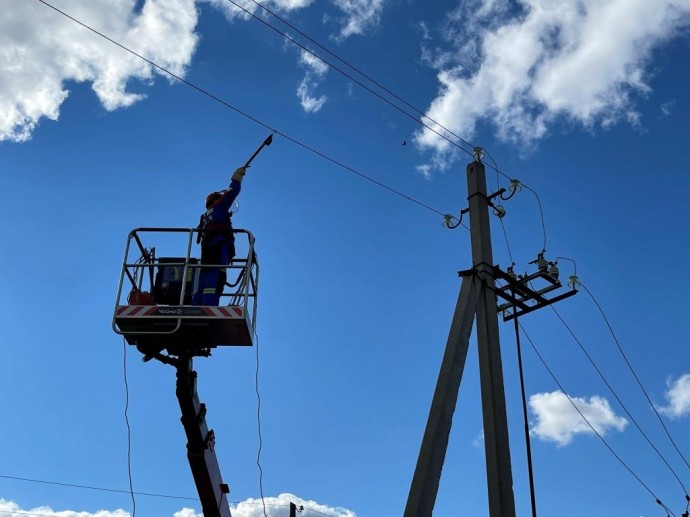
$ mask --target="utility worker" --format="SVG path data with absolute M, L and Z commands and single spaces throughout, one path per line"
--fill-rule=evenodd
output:
M 237 169 L 232 176 L 229 188 L 225 191 L 213 192 L 207 196 L 205 204 L 206 212 L 201 215 L 198 228 L 197 243 L 201 243 L 201 265 L 215 265 L 220 267 L 202 267 L 199 278 L 198 290 L 194 293 L 192 301 L 193 305 L 215 306 L 219 305 L 221 295 L 226 282 L 226 270 L 224 266 L 229 264 L 235 254 L 234 237 L 232 225 L 230 208 L 240 192 L 242 179 L 246 173 L 247 165 Z

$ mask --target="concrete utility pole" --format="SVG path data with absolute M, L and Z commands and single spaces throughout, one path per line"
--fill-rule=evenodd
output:
M 465 362 L 474 316 L 477 318 L 477 331 L 489 500 L 490 517 L 515 517 L 515 510 L 502 365 L 499 341 L 497 307 L 489 217 L 490 200 L 487 195 L 485 169 L 478 152 L 475 161 L 467 166 L 467 176 L 473 268 L 462 273 L 462 284 L 451 327 L 405 511 L 403 517 L 431 517 L 434 507 Z

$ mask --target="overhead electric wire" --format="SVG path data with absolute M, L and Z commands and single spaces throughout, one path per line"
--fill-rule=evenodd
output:
M 118 489 L 86 485 L 53 481 L 42 480 L 24 477 L 5 475 L 0 474 L 0 478 L 39 484 L 51 485 L 56 486 L 71 488 L 83 489 L 106 492 L 124 494 L 130 494 L 130 490 Z M 198 501 L 198 497 L 191 497 L 153 493 L 135 491 L 134 495 L 159 498 L 176 499 L 183 500 Z
M 246 13 L 250 16 L 279 34 L 289 41 L 301 48 L 303 50 L 332 68 L 369 92 L 381 100 L 445 140 L 454 146 L 473 157 L 473 150 L 467 150 L 456 142 L 436 130 L 413 115 L 372 89 L 337 66 L 323 58 L 308 48 L 297 41 L 289 35 L 280 30 L 237 3 L 233 0 L 226 0 Z
M 613 388 L 584 346 L 553 305 L 550 305 L 551 308 L 561 322 L 572 336 L 595 370 L 622 408 L 638 430 L 670 471 L 680 485 L 684 493 L 687 495 L 687 489 L 678 475 L 663 455 L 654 444 L 630 412 L 617 393 Z
M 253 18 L 279 34 L 289 41 L 360 86 L 435 134 L 473 157 L 476 146 L 429 116 L 425 112 L 398 95 L 390 89 L 323 45 L 290 22 L 256 0 L 250 0 L 263 10 L 351 69 L 381 89 L 454 137 L 473 150 L 468 150 L 431 127 L 359 81 L 330 62 L 326 60 L 290 36 L 259 17 L 233 0 L 226 0 Z M 539 207 L 544 240 L 542 251 L 546 251 L 546 231 L 542 204 L 538 194 L 526 185 L 522 185 L 536 196 Z M 513 179 L 501 172 L 497 163 L 486 149 L 482 149 L 493 163 L 485 165 L 495 170 L 499 187 L 498 177 L 499 173 L 511 181 Z
M 155 68 L 201 93 L 259 125 L 314 154 L 385 189 L 442 217 L 446 214 L 395 189 L 355 169 L 276 129 L 225 101 L 207 90 L 198 86 L 167 69 L 84 23 L 44 0 L 36 0 L 41 3 L 92 32 L 151 65 Z
M 536 198 L 538 205 L 540 214 L 541 222 L 543 237 L 543 244 L 542 253 L 546 252 L 547 246 L 547 242 L 545 221 L 542 203 L 540 198 L 536 191 L 524 184 L 521 185 L 528 190 L 533 193 Z
M 619 462 L 645 489 L 655 500 L 655 502 L 659 505 L 673 517 L 677 516 L 661 501 L 649 487 L 632 469 L 614 450 L 589 421 L 568 394 L 543 357 L 538 350 L 536 346 L 521 324 L 518 324 L 520 328 L 543 365 L 561 391 L 566 397 L 570 403 L 593 432 L 606 447 L 609 451 Z
M 326 47 L 305 33 L 285 19 L 266 7 L 256 0 L 252 0 L 252 2 L 268 13 L 317 46 L 321 49 L 341 62 L 386 92 L 425 118 L 438 126 L 461 142 L 473 149 L 475 147 L 469 142 L 426 114 L 425 112 L 407 101 L 385 86 Z M 319 56 L 311 54 L 338 71 L 332 64 L 328 63 Z M 236 3 L 232 0 L 227 0 L 233 3 Z M 304 50 L 308 50 L 300 45 Z
M 90 490 L 121 494 L 130 494 L 129 490 L 111 488 L 52 481 L 23 477 L 0 474 L 0 478 L 31 483 Z M 199 496 L 195 497 L 154 493 L 134 491 L 135 495 L 157 498 L 171 499 L 193 501 L 199 501 Z M 227 501 L 231 504 L 236 505 L 240 504 L 249 505 L 255 505 L 262 504 L 266 506 L 277 507 L 289 507 L 289 505 L 263 502 L 233 501 Z M 303 509 L 318 513 L 322 513 L 305 505 Z
M 662 426 L 666 434 L 676 451 L 682 459 L 686 466 L 690 469 L 690 465 L 673 438 L 651 399 L 647 391 L 644 387 L 622 347 L 614 331 L 610 322 L 601 306 L 587 287 L 579 281 L 579 285 L 581 285 L 590 297 L 602 316 L 620 353 L 629 369 L 650 405 Z M 686 496 L 688 495 L 686 489 Z

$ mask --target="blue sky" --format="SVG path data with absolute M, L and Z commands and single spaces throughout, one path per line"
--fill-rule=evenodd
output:
M 289 500 L 306 506 L 303 515 L 382 516 L 402 515 L 459 287 L 457 271 L 471 267 L 469 232 L 442 228 L 439 212 L 457 214 L 466 204 L 465 166 L 471 158 L 419 124 L 420 113 L 408 117 L 223 0 L 55 0 L 50 3 L 281 133 L 247 173 L 234 225 L 254 232 L 261 268 L 258 323 L 263 450 L 263 489 L 268 517 L 287 515 Z M 548 256 L 575 259 L 578 275 L 604 309 L 629 360 L 685 458 L 690 457 L 690 358 L 686 308 L 688 246 L 688 54 L 688 0 L 595 1 L 481 0 L 440 5 L 401 0 L 272 0 L 266 6 L 465 140 L 486 147 L 502 172 L 536 190 L 543 206 Z M 5 287 L 0 312 L 5 369 L 0 381 L 4 422 L 0 429 L 0 515 L 131 516 L 130 494 L 37 483 L 43 481 L 128 490 L 123 343 L 110 327 L 125 236 L 135 226 L 194 227 L 208 192 L 222 187 L 270 131 L 159 71 L 35 0 L 5 0 L 0 16 L 0 227 L 5 240 L 1 262 Z M 665 516 L 652 496 L 585 426 L 523 336 L 523 351 L 539 514 Z M 137 515 L 193 517 L 201 512 L 189 468 L 170 366 L 142 362 L 134 347 L 127 350 L 134 491 L 179 497 L 136 496 Z M 524 317 L 522 324 L 562 386 L 633 472 L 678 516 L 685 510 L 684 492 L 674 475 L 649 445 L 550 308 Z M 211 359 L 198 359 L 199 391 L 217 438 L 217 451 L 236 517 L 262 516 L 257 459 L 255 348 L 217 350 Z M 488 515 L 476 343 L 472 340 L 435 511 L 436 515 Z M 584 291 L 556 307 L 640 426 L 686 486 L 690 485 L 690 470 L 672 445 L 622 357 L 592 299 Z M 508 248 L 498 219 L 492 221 L 495 262 L 525 272 L 544 244 L 536 196 L 525 189 L 505 204 Z M 517 514 L 530 513 L 513 324 L 501 329 Z M 282 133 L 434 209 L 426 209 L 290 142 Z M 317 53 L 317 47 L 248 1 L 240 4 Z M 488 169 L 489 188 L 508 183 Z M 561 275 L 574 274 L 572 262 L 560 259 Z

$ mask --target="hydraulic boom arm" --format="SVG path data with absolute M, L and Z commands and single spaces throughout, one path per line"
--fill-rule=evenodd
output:
M 217 458 L 214 449 L 215 439 L 213 430 L 209 430 L 205 418 L 206 406 L 199 401 L 196 386 L 197 374 L 192 368 L 192 359 L 181 359 L 175 362 L 177 372 L 177 380 L 176 393 L 182 413 L 181 419 L 187 438 L 187 455 L 202 507 L 202 511 L 205 517 L 231 517 L 227 496 L 229 492 L 228 485 L 223 483 Z

